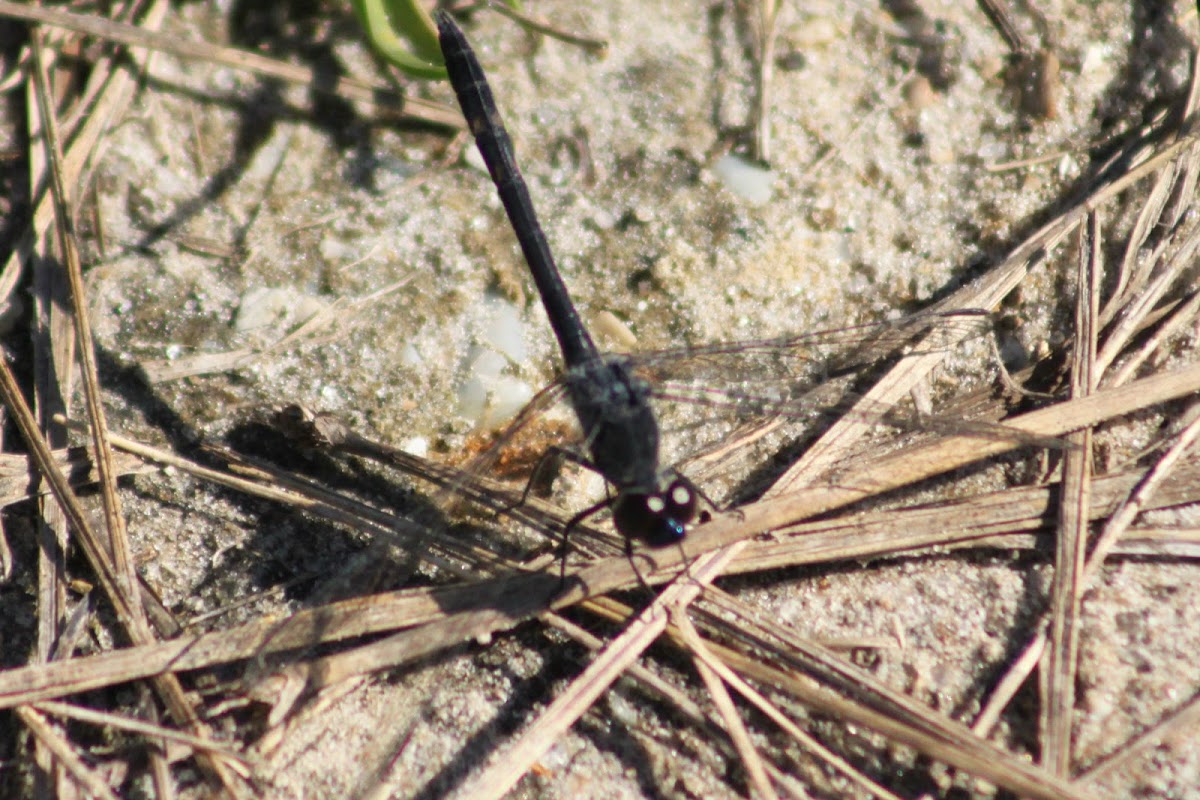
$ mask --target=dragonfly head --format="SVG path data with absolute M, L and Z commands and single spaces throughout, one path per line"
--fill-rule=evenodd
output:
M 628 538 L 641 540 L 651 547 L 662 547 L 680 542 L 686 533 L 686 528 L 696 515 L 698 503 L 696 488 L 685 478 L 676 475 L 665 488 L 652 492 L 625 490 L 618 495 L 613 505 L 613 520 L 618 531 Z

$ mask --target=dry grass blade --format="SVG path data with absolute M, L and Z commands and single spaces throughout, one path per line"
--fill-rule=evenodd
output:
M 34 708 L 46 714 L 88 722 L 99 726 L 139 733 L 159 739 L 175 742 L 193 749 L 218 752 L 232 760 L 248 764 L 246 757 L 232 746 L 210 739 L 193 736 L 161 726 L 115 714 L 96 711 L 72 704 L 54 701 L 43 701 L 34 704 Z
M 1102 373 L 1128 344 L 1130 340 L 1159 305 L 1163 297 L 1180 279 L 1185 277 L 1193 263 L 1195 254 L 1200 245 L 1200 224 L 1190 217 L 1184 230 L 1178 232 L 1181 240 L 1177 242 L 1173 236 L 1169 236 L 1142 263 L 1147 266 L 1160 266 L 1159 271 L 1152 278 L 1148 277 L 1130 288 L 1130 297 L 1126 298 L 1127 304 L 1120 306 L 1120 314 L 1106 340 L 1104 349 L 1098 356 L 1097 365 Z M 1146 275 L 1147 269 L 1138 275 Z M 1170 256 L 1163 259 L 1157 256 Z
M 78 130 L 73 132 L 69 148 L 62 160 L 60 169 L 65 185 L 72 188 L 86 185 L 85 174 L 90 162 L 94 167 L 94 157 L 105 133 L 116 115 L 128 105 L 137 81 L 137 74 L 146 66 L 147 58 L 146 53 L 135 53 L 132 58 L 133 69 L 121 63 L 111 64 L 106 60 L 96 65 L 109 76 L 102 82 L 90 114 L 83 119 Z M 19 281 L 24 264 L 29 260 L 36 242 L 40 242 L 54 220 L 53 202 L 47 181 L 41 180 L 33 196 L 34 208 L 31 229 L 8 257 L 0 277 L 0 297 L 8 302 Z M 149 29 L 159 25 L 167 12 L 166 0 L 161 0 L 152 5 L 145 15 L 144 26 Z
M 118 800 L 105 780 L 86 764 L 83 758 L 73 750 L 69 741 L 40 713 L 32 708 L 22 707 L 16 710 L 17 715 L 37 738 L 39 742 L 45 745 L 78 785 L 94 796 L 111 800 Z
M 37 366 L 35 385 L 38 410 L 49 445 L 65 445 L 64 430 L 49 417 L 63 410 L 72 393 L 77 336 L 84 351 L 84 379 L 98 440 L 104 441 L 104 421 L 96 400 L 98 394 L 90 329 L 80 309 L 85 307 L 69 190 L 76 185 L 85 160 L 94 155 L 92 147 L 132 85 L 125 70 L 112 74 L 112 59 L 99 59 L 95 65 L 87 91 L 77 107 L 90 107 L 93 112 L 76 133 L 70 156 L 65 159 L 61 151 L 55 107 L 59 96 L 51 97 L 48 73 L 52 57 L 43 46 L 44 31 L 33 31 L 31 64 L 34 91 L 28 92 L 30 137 L 31 194 L 39 200 L 35 214 L 36 237 L 28 237 L 11 256 L 0 279 L 6 299 L 23 266 L 32 260 L 38 332 L 34 337 Z M 69 621 L 66 617 L 66 578 L 62 554 L 69 546 L 66 518 L 59 507 L 49 503 L 43 512 L 39 553 L 38 660 L 47 660 L 71 651 L 70 636 L 88 605 L 82 603 Z M 129 592 L 131 571 L 120 503 L 115 492 L 115 471 L 108 448 L 103 446 L 98 472 L 110 536 L 110 547 L 120 558 L 118 574 Z M 158 25 L 165 12 L 165 3 L 158 3 L 146 13 L 147 25 Z M 63 308 L 63 261 L 74 314 Z M 58 247 L 56 254 L 41 231 L 54 222 Z M 157 750 L 149 755 L 156 775 L 166 771 Z M 176 706 L 183 705 L 182 697 L 176 697 Z M 170 692 L 170 680 L 161 685 Z M 47 745 L 39 739 L 39 752 Z
M 1200 432 L 1200 405 L 1193 404 L 1186 416 L 1190 421 L 1169 449 L 1155 465 L 1144 474 L 1123 503 L 1109 518 L 1089 555 L 1086 567 L 1086 576 L 1089 581 L 1095 579 L 1098 571 L 1118 543 L 1125 535 L 1136 516 L 1150 506 L 1151 499 L 1161 495 L 1169 478 L 1178 472 L 1191 466 L 1180 461 L 1190 452 Z
M 754 157 L 761 162 L 769 164 L 771 157 L 771 122 L 770 118 L 771 98 L 771 86 L 774 76 L 776 52 L 777 27 L 779 8 L 777 0 L 759 0 L 756 31 L 758 48 L 756 63 L 755 106 L 752 123 L 755 132 L 754 147 Z
M 794 696 L 806 706 L 870 728 L 944 762 L 981 777 L 1018 794 L 1041 798 L 1084 797 L 1066 783 L 981 739 L 959 723 L 884 685 L 867 672 L 820 646 L 804 640 L 770 620 L 763 613 L 723 593 L 709 590 L 704 599 L 712 601 L 722 614 L 710 613 L 707 623 L 718 631 L 722 637 L 740 642 L 737 648 L 720 648 L 721 660 L 760 683 Z
M 127 532 L 119 496 L 116 491 L 116 478 L 104 409 L 101 402 L 94 343 L 87 311 L 87 302 L 74 221 L 61 167 L 62 159 L 58 130 L 46 73 L 40 32 L 33 36 L 34 76 L 46 147 L 58 242 L 65 264 L 74 319 L 75 334 L 79 343 L 78 352 L 90 431 L 101 491 L 106 527 L 107 545 L 112 558 L 119 587 L 126 596 L 133 598 L 137 579 L 132 565 Z M 142 616 L 141 604 L 131 601 L 130 612 Z
M 1036 548 L 1038 539 L 1049 535 L 1045 523 L 1058 487 L 1054 484 L 1024 487 L 914 508 L 862 513 L 823 521 L 801 523 L 773 532 L 769 538 L 751 540 L 730 568 L 730 573 L 759 572 L 776 568 L 910 554 L 929 550 L 944 551 L 958 547 Z M 1164 474 L 1152 501 L 1137 507 L 1138 511 L 1200 502 L 1200 467 L 1184 464 Z M 1098 477 L 1093 480 L 1089 520 L 1104 520 L 1115 513 L 1144 476 L 1140 470 Z M 1118 540 L 1121 553 L 1154 555 L 1160 544 L 1148 536 L 1136 542 L 1127 535 Z
M 1049 635 L 1049 648 L 1039 673 L 1042 699 L 1040 720 L 1042 747 L 1042 763 L 1060 777 L 1069 777 L 1080 627 L 1079 615 L 1091 504 L 1092 429 L 1086 428 L 1070 437 L 1078 449 L 1067 452 L 1064 460 Z M 1089 215 L 1086 235 L 1081 235 L 1076 283 L 1075 343 L 1071 379 L 1071 397 L 1086 397 L 1096 390 L 1101 372 L 1096 362 L 1101 271 L 1101 226 L 1098 211 Z
M 308 663 L 301 671 L 314 691 L 343 679 L 407 663 L 455 645 L 507 629 L 547 608 L 558 589 L 558 576 L 524 575 L 445 587 L 389 592 L 327 604 L 295 613 L 286 619 L 265 618 L 216 632 L 182 636 L 167 641 L 0 672 L 0 709 L 45 700 L 170 672 L 182 673 L 403 628 L 408 632 L 350 652 L 345 658 L 333 657 Z
M 724 676 L 726 681 L 737 687 L 738 691 L 791 736 L 804 748 L 818 757 L 855 784 L 874 795 L 889 800 L 896 800 L 895 796 L 864 775 L 780 714 L 771 704 L 731 673 Z M 632 664 L 627 673 L 649 692 L 671 704 L 675 711 L 694 725 L 719 736 L 728 736 L 715 721 L 709 720 L 702 709 L 684 693 L 639 664 Z M 548 624 L 564 632 L 593 651 L 599 651 L 604 645 L 603 641 L 556 614 L 546 614 L 541 617 Z M 588 610 L 622 624 L 633 618 L 633 610 L 608 598 L 600 598 L 587 604 Z M 778 782 L 780 769 L 768 763 L 767 770 Z M 729 749 L 733 756 L 733 748 L 731 743 Z
M 707 662 L 716 673 L 804 748 L 812 752 L 850 780 L 874 796 L 885 798 L 897 797 L 868 778 L 802 730 L 778 709 L 713 655 Z M 632 618 L 632 610 L 609 600 L 600 600 L 588 604 L 589 609 L 601 611 L 602 615 L 614 621 L 625 622 Z M 678 645 L 690 647 L 694 640 L 687 637 L 676 627 L 669 629 L 673 639 Z M 687 700 L 685 705 L 678 700 L 673 700 L 680 708 L 695 717 L 699 714 Z M 643 669 L 634 665 L 630 670 L 642 680 Z M 772 775 L 776 775 L 777 769 L 771 765 L 767 765 Z M 675 619 L 680 622 L 681 616 L 676 615 Z
M 53 245 L 54 236 L 39 237 L 36 247 L 37 258 L 32 257 L 36 248 L 31 247 L 28 259 L 10 261 L 11 274 L 15 275 L 31 260 L 36 312 L 34 400 L 36 410 L 48 443 L 56 449 L 67 445 L 65 430 L 47 419 L 52 413 L 64 411 L 67 400 L 72 395 L 76 374 L 74 366 L 76 341 L 72 316 L 63 306 L 63 273 Z M 45 662 L 60 647 L 59 633 L 67 602 L 65 563 L 57 554 L 67 550 L 69 533 L 65 517 L 52 502 L 44 505 L 39 532 L 42 543 L 39 554 L 38 581 L 39 585 L 37 659 Z M 27 97 L 27 113 L 30 130 L 29 151 L 31 190 L 47 192 L 53 174 L 61 179 L 60 164 L 50 160 L 50 148 L 45 146 L 43 126 L 46 102 L 44 92 L 33 91 Z M 55 223 L 59 220 L 57 197 L 51 195 L 47 200 Z M 44 86 L 45 61 L 40 59 L 37 65 Z
M 312 644 L 332 630 L 347 636 L 373 629 L 370 625 L 338 623 L 330 614 L 338 607 L 366 620 L 388 611 L 376 600 L 361 611 L 354 603 L 331 606 L 298 616 L 284 624 L 269 621 L 244 628 L 240 634 L 230 631 L 155 645 L 43 668 L 11 671 L 0 676 L 0 693 L 8 703 L 44 699 L 156 673 L 168 668 L 188 670 L 258 654 Z M 467 607 L 509 608 L 507 612 L 467 611 L 397 638 L 390 651 L 381 646 L 377 658 L 357 658 L 355 665 L 330 669 L 314 664 L 311 673 L 320 676 L 318 684 L 411 660 L 475 636 L 505 628 L 545 607 L 556 590 L 557 579 L 548 580 L 543 595 L 532 588 L 538 575 L 498 582 L 495 591 L 481 592 L 479 586 L 466 587 L 462 594 Z M 1172 395 L 1200 390 L 1200 367 L 1156 377 L 1070 403 L 1073 412 L 1052 409 L 1027 415 L 1035 421 L 1031 427 L 1046 434 L 1060 434 L 1107 413 L 1126 413 Z M 622 558 L 615 558 L 583 571 L 577 580 L 593 594 L 636 582 L 629 564 Z M 411 598 L 430 612 L 460 605 L 448 597 L 435 603 L 419 594 Z M 731 526 L 717 521 L 696 532 L 697 538 L 715 529 L 718 542 Z M 571 602 L 578 597 L 575 590 L 555 604 Z M 751 518 L 749 527 L 740 527 L 739 537 L 756 528 Z M 777 513 L 766 504 L 771 514 L 758 519 L 770 519 Z M 859 492 L 851 492 L 844 500 L 859 497 Z M 892 471 L 890 466 L 883 466 L 882 475 Z M 422 617 L 408 615 L 413 623 Z
M 1188 326 L 1194 323 L 1200 310 L 1200 293 L 1194 293 L 1186 302 L 1179 305 L 1171 314 L 1169 319 L 1158 327 L 1142 344 L 1135 353 L 1127 357 L 1109 373 L 1109 382 L 1114 385 L 1126 382 L 1142 368 L 1151 357 L 1160 352 L 1166 341 L 1183 333 Z
M 1091 555 L 1084 562 L 1090 487 L 1089 463 L 1079 463 L 1077 453 L 1069 453 L 1064 471 L 1064 485 L 1054 597 L 1048 631 L 1042 627 L 1008 671 L 975 726 L 987 730 L 1003 706 L 1030 673 L 1038 659 L 1045 658 L 1041 672 L 1044 701 L 1042 708 L 1043 760 L 1061 775 L 1069 775 L 1077 659 L 1079 602 L 1084 589 L 1133 518 L 1190 445 L 1196 432 L 1190 424 L 1160 463 L 1129 490 L 1131 498 L 1109 520 Z M 1148 235 L 1149 221 L 1157 221 L 1180 178 L 1194 170 L 1194 155 L 1185 153 L 1176 167 L 1165 172 L 1143 207 L 1128 243 L 1117 294 L 1105 314 L 1120 317 L 1121 323 L 1108 341 L 1104 355 L 1096 356 L 1096 337 L 1101 275 L 1099 218 L 1091 215 L 1086 248 L 1081 247 L 1074 380 L 1077 391 L 1092 391 L 1101 381 L 1102 370 L 1114 361 L 1135 328 L 1154 307 L 1180 271 L 1175 257 L 1153 278 L 1146 277 L 1168 248 L 1156 247 L 1155 256 L 1137 262 L 1132 256 Z M 1169 334 L 1160 330 L 1108 384 L 1120 385 Z M 1187 262 L 1194 245 L 1194 231 L 1188 233 L 1177 250 Z M 1176 319 L 1194 317 L 1194 304 L 1190 301 L 1180 308 Z M 1180 327 L 1173 321 L 1162 327 L 1166 331 Z M 1134 263 L 1140 263 L 1141 271 L 1132 272 Z M 1144 495 L 1135 487 L 1147 487 Z M 1180 219 L 1176 213 L 1170 224 Z
M 755 796 L 773 800 L 777 795 L 770 783 L 762 758 L 755 748 L 748 731 L 726 687 L 726 675 L 732 676 L 731 671 L 724 667 L 708 648 L 688 617 L 685 609 L 674 607 L 672 615 L 672 621 L 682 640 L 693 655 L 693 663 L 722 719 L 747 773 Z
M 146 644 L 154 639 L 143 614 L 134 610 L 131 598 L 123 591 L 104 545 L 92 529 L 65 476 L 55 463 L 50 449 L 42 436 L 7 364 L 0 360 L 0 394 L 21 431 L 39 469 L 50 485 L 54 497 L 70 523 L 73 530 L 117 615 L 118 621 L 130 640 L 136 644 Z M 199 719 L 174 675 L 162 675 L 155 679 L 165 702 L 176 720 L 202 737 L 208 729 Z M 236 780 L 219 758 L 202 754 L 199 759 L 231 793 L 238 794 Z
M 1195 144 L 1194 134 L 1150 154 L 1139 164 L 1114 179 L 1099 186 L 1072 207 L 1034 233 L 982 279 L 958 291 L 939 304 L 933 311 L 948 312 L 958 309 L 993 308 L 1023 280 L 1029 268 L 1046 259 L 1053 248 L 1080 225 L 1090 211 L 1147 175 L 1161 169 L 1171 171 L 1173 162 Z M 848 414 L 828 431 L 772 488 L 771 495 L 784 494 L 797 489 L 835 463 L 849 448 L 852 442 L 863 435 L 870 427 L 870 415 Z M 889 407 L 906 395 L 938 365 L 946 354 L 946 349 L 930 348 L 928 352 L 902 359 L 863 399 L 874 408 Z
M 704 656 L 708 667 L 774 723 L 805 748 L 811 750 L 861 788 L 874 796 L 888 800 L 898 800 L 897 796 L 850 766 L 846 761 L 827 749 L 806 733 L 773 704 L 706 648 Z
M 515 21 L 528 30 L 583 48 L 598 57 L 603 58 L 610 46 L 606 40 L 581 35 L 553 25 L 542 19 L 534 17 L 498 0 L 488 0 L 485 5 L 493 11 Z
M 689 540 L 689 546 L 701 551 L 744 538 L 752 534 L 781 527 L 840 506 L 845 505 L 1014 449 L 1017 445 L 1010 442 L 984 441 L 962 437 L 948 437 L 879 458 L 873 463 L 834 477 L 829 483 L 759 501 L 697 529 Z M 1019 430 L 1039 435 L 1060 436 L 1200 391 L 1200 365 L 1192 365 L 1170 373 L 1155 375 L 1115 389 L 1102 390 L 1088 397 L 1065 402 L 1007 420 L 1006 424 Z M 660 569 L 675 569 L 681 560 L 668 550 L 654 559 Z M 591 570 L 579 576 L 588 584 Z
M 492 765 L 474 779 L 464 792 L 466 796 L 499 798 L 509 791 L 540 755 L 586 711 L 598 697 L 632 665 L 666 627 L 672 607 L 685 605 L 698 595 L 703 584 L 717 577 L 738 548 L 732 547 L 699 558 L 689 566 L 690 574 L 669 587 L 620 635 L 614 639 L 596 659 L 507 750 L 494 759 Z
M 1109 520 L 1083 566 L 1076 591 L 1080 593 L 1088 582 L 1095 580 L 1100 568 L 1138 513 L 1149 507 L 1150 498 L 1162 490 L 1165 482 L 1200 434 L 1200 419 L 1194 418 L 1156 465 L 1126 490 L 1127 498 L 1108 514 Z M 1002 710 L 1041 661 L 1049 640 L 1046 625 L 1039 625 L 1034 638 L 1022 649 L 1020 658 L 1015 659 L 997 686 L 987 704 L 977 719 L 974 728 L 982 734 L 989 730 Z M 1188 478 L 1181 482 L 1186 487 L 1195 486 L 1195 480 Z M 1127 752 L 1126 757 L 1132 757 L 1132 753 Z M 1138 749 L 1131 745 L 1130 750 Z
M 228 487 L 244 494 L 284 504 L 358 530 L 365 534 L 407 545 L 423 539 L 432 539 L 444 545 L 446 552 L 476 564 L 493 563 L 497 557 L 492 551 L 470 547 L 415 522 L 385 513 L 269 464 L 264 464 L 223 448 L 212 447 L 207 450 L 231 466 L 230 471 L 217 470 L 165 451 L 114 434 L 110 439 L 113 445 L 143 460 L 178 469 L 217 485 Z M 456 572 L 462 571 L 460 565 L 434 559 L 434 565 Z M 437 474 L 438 466 L 421 462 L 425 468 L 424 475 Z M 538 520 L 535 511 L 526 509 L 525 518 Z M 496 497 L 481 492 L 481 497 L 489 497 L 495 502 Z M 68 424 L 71 428 L 80 429 L 77 424 Z M 419 471 L 411 463 L 408 469 Z M 412 462 L 421 461 L 410 456 Z
M 30 458 L 21 455 L 5 453 L 0 455 L 0 508 L 30 499 L 33 495 L 29 491 Z M 81 486 L 96 482 L 97 476 L 87 450 L 81 446 L 53 450 L 53 454 L 56 461 L 67 475 L 73 486 Z M 118 475 L 129 475 L 144 472 L 153 468 L 147 467 L 143 461 L 135 457 L 117 454 L 116 471 Z
M 1169 393 L 1187 393 L 1195 391 L 1195 375 L 1190 375 L 1182 380 L 1183 387 L 1177 386 Z M 1061 414 L 1050 413 L 1052 414 L 1034 413 L 1034 417 L 1039 423 L 1043 419 L 1055 420 L 1056 415 L 1061 421 L 1062 417 Z M 967 759 L 967 762 L 971 764 L 966 769 L 978 770 L 982 764 L 973 759 Z M 940 757 L 947 758 L 953 763 L 961 763 L 961 757 L 949 757 L 942 753 Z M 976 774 L 989 774 L 994 775 L 995 771 L 978 772 L 977 770 Z M 1103 414 L 1098 416 L 1097 422 L 1105 418 Z M 1086 426 L 1088 422 L 1082 420 L 1081 424 Z M 1078 602 L 1078 595 L 1072 595 L 1076 597 L 1076 602 Z M 1194 372 L 1194 368 L 1192 371 L 1182 371 L 1190 373 Z M 1123 412 L 1112 409 L 1118 413 Z M 1168 383 L 1174 383 L 1174 381 L 1168 381 Z M 852 484 L 853 485 L 852 481 L 845 481 Z M 1076 591 L 1073 587 L 1072 592 Z M 1025 423 L 1025 420 L 1020 421 Z M 925 745 L 928 746 L 928 741 Z
M 989 736 L 1004 710 L 1020 690 L 1025 682 L 1041 662 L 1048 641 L 1044 625 L 1021 652 L 1017 658 L 1013 659 L 1004 675 L 995 687 L 971 727 L 974 732 L 982 737 Z

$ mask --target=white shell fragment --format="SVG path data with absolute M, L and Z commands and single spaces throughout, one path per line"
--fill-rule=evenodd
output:
M 513 370 L 528 360 L 528 354 L 519 309 L 504 300 L 490 299 L 488 309 L 472 345 L 460 369 L 461 378 L 458 387 L 458 410 L 460 415 L 480 429 L 496 429 L 510 421 L 534 395 L 533 388 L 525 381 L 513 375 Z
M 772 199 L 774 179 L 772 172 L 735 155 L 729 154 L 720 158 L 714 166 L 713 171 L 726 187 L 739 196 L 753 205 L 764 205 Z
M 524 334 L 524 329 L 518 309 L 510 303 L 497 300 L 490 303 L 490 314 L 483 334 L 484 344 L 504 356 L 511 362 L 517 364 L 524 363 L 528 357 Z

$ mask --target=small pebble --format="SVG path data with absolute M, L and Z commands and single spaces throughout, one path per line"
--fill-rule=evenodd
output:
M 616 348 L 624 350 L 631 350 L 636 347 L 638 340 L 635 334 L 623 321 L 610 311 L 604 310 L 593 316 L 593 329 L 601 339 L 612 343 Z
M 904 91 L 905 101 L 912 112 L 918 112 L 934 105 L 937 99 L 937 93 L 928 78 L 923 75 L 917 74 L 907 85 Z

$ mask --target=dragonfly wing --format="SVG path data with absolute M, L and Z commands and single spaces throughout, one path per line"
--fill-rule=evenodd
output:
M 544 435 L 549 428 L 557 428 L 552 433 L 557 444 L 565 427 L 550 412 L 566 398 L 566 388 L 560 379 L 540 390 L 494 440 L 482 446 L 479 452 L 468 460 L 461 470 L 467 475 L 485 475 L 493 477 L 522 472 L 535 468 L 541 453 L 545 451 Z M 439 498 L 447 507 L 454 508 L 455 487 L 450 487 L 439 494 Z
M 994 422 L 964 419 L 960 416 L 923 414 L 903 408 L 910 392 L 928 371 L 928 365 L 957 348 L 965 340 L 982 337 L 991 330 L 991 316 L 983 311 L 925 313 L 885 323 L 819 331 L 797 336 L 651 352 L 629 356 L 630 363 L 654 388 L 665 433 L 687 431 L 688 465 L 681 468 L 693 477 L 707 465 L 714 467 L 735 449 L 778 430 L 777 442 L 797 442 L 802 430 L 858 429 L 851 440 L 878 426 L 903 432 L 929 432 L 1017 442 L 1038 446 L 1062 446 L 1061 442 L 1018 432 Z M 919 369 L 893 369 L 886 392 L 881 385 L 865 394 L 854 391 L 862 388 L 864 371 L 877 371 L 889 361 L 923 366 Z M 677 415 L 667 408 L 675 403 L 692 407 L 693 411 Z M 856 447 L 840 441 L 839 453 Z M 827 468 L 830 460 L 824 454 L 816 460 Z M 911 380 L 902 379 L 906 372 L 915 373 Z
M 928 312 L 891 321 L 815 331 L 797 335 L 640 352 L 621 356 L 637 374 L 652 384 L 669 381 L 692 381 L 709 385 L 781 383 L 794 385 L 815 380 L 818 376 L 855 372 L 901 354 L 944 352 L 965 340 L 986 336 L 992 329 L 992 317 L 987 311 L 970 309 L 958 312 Z

